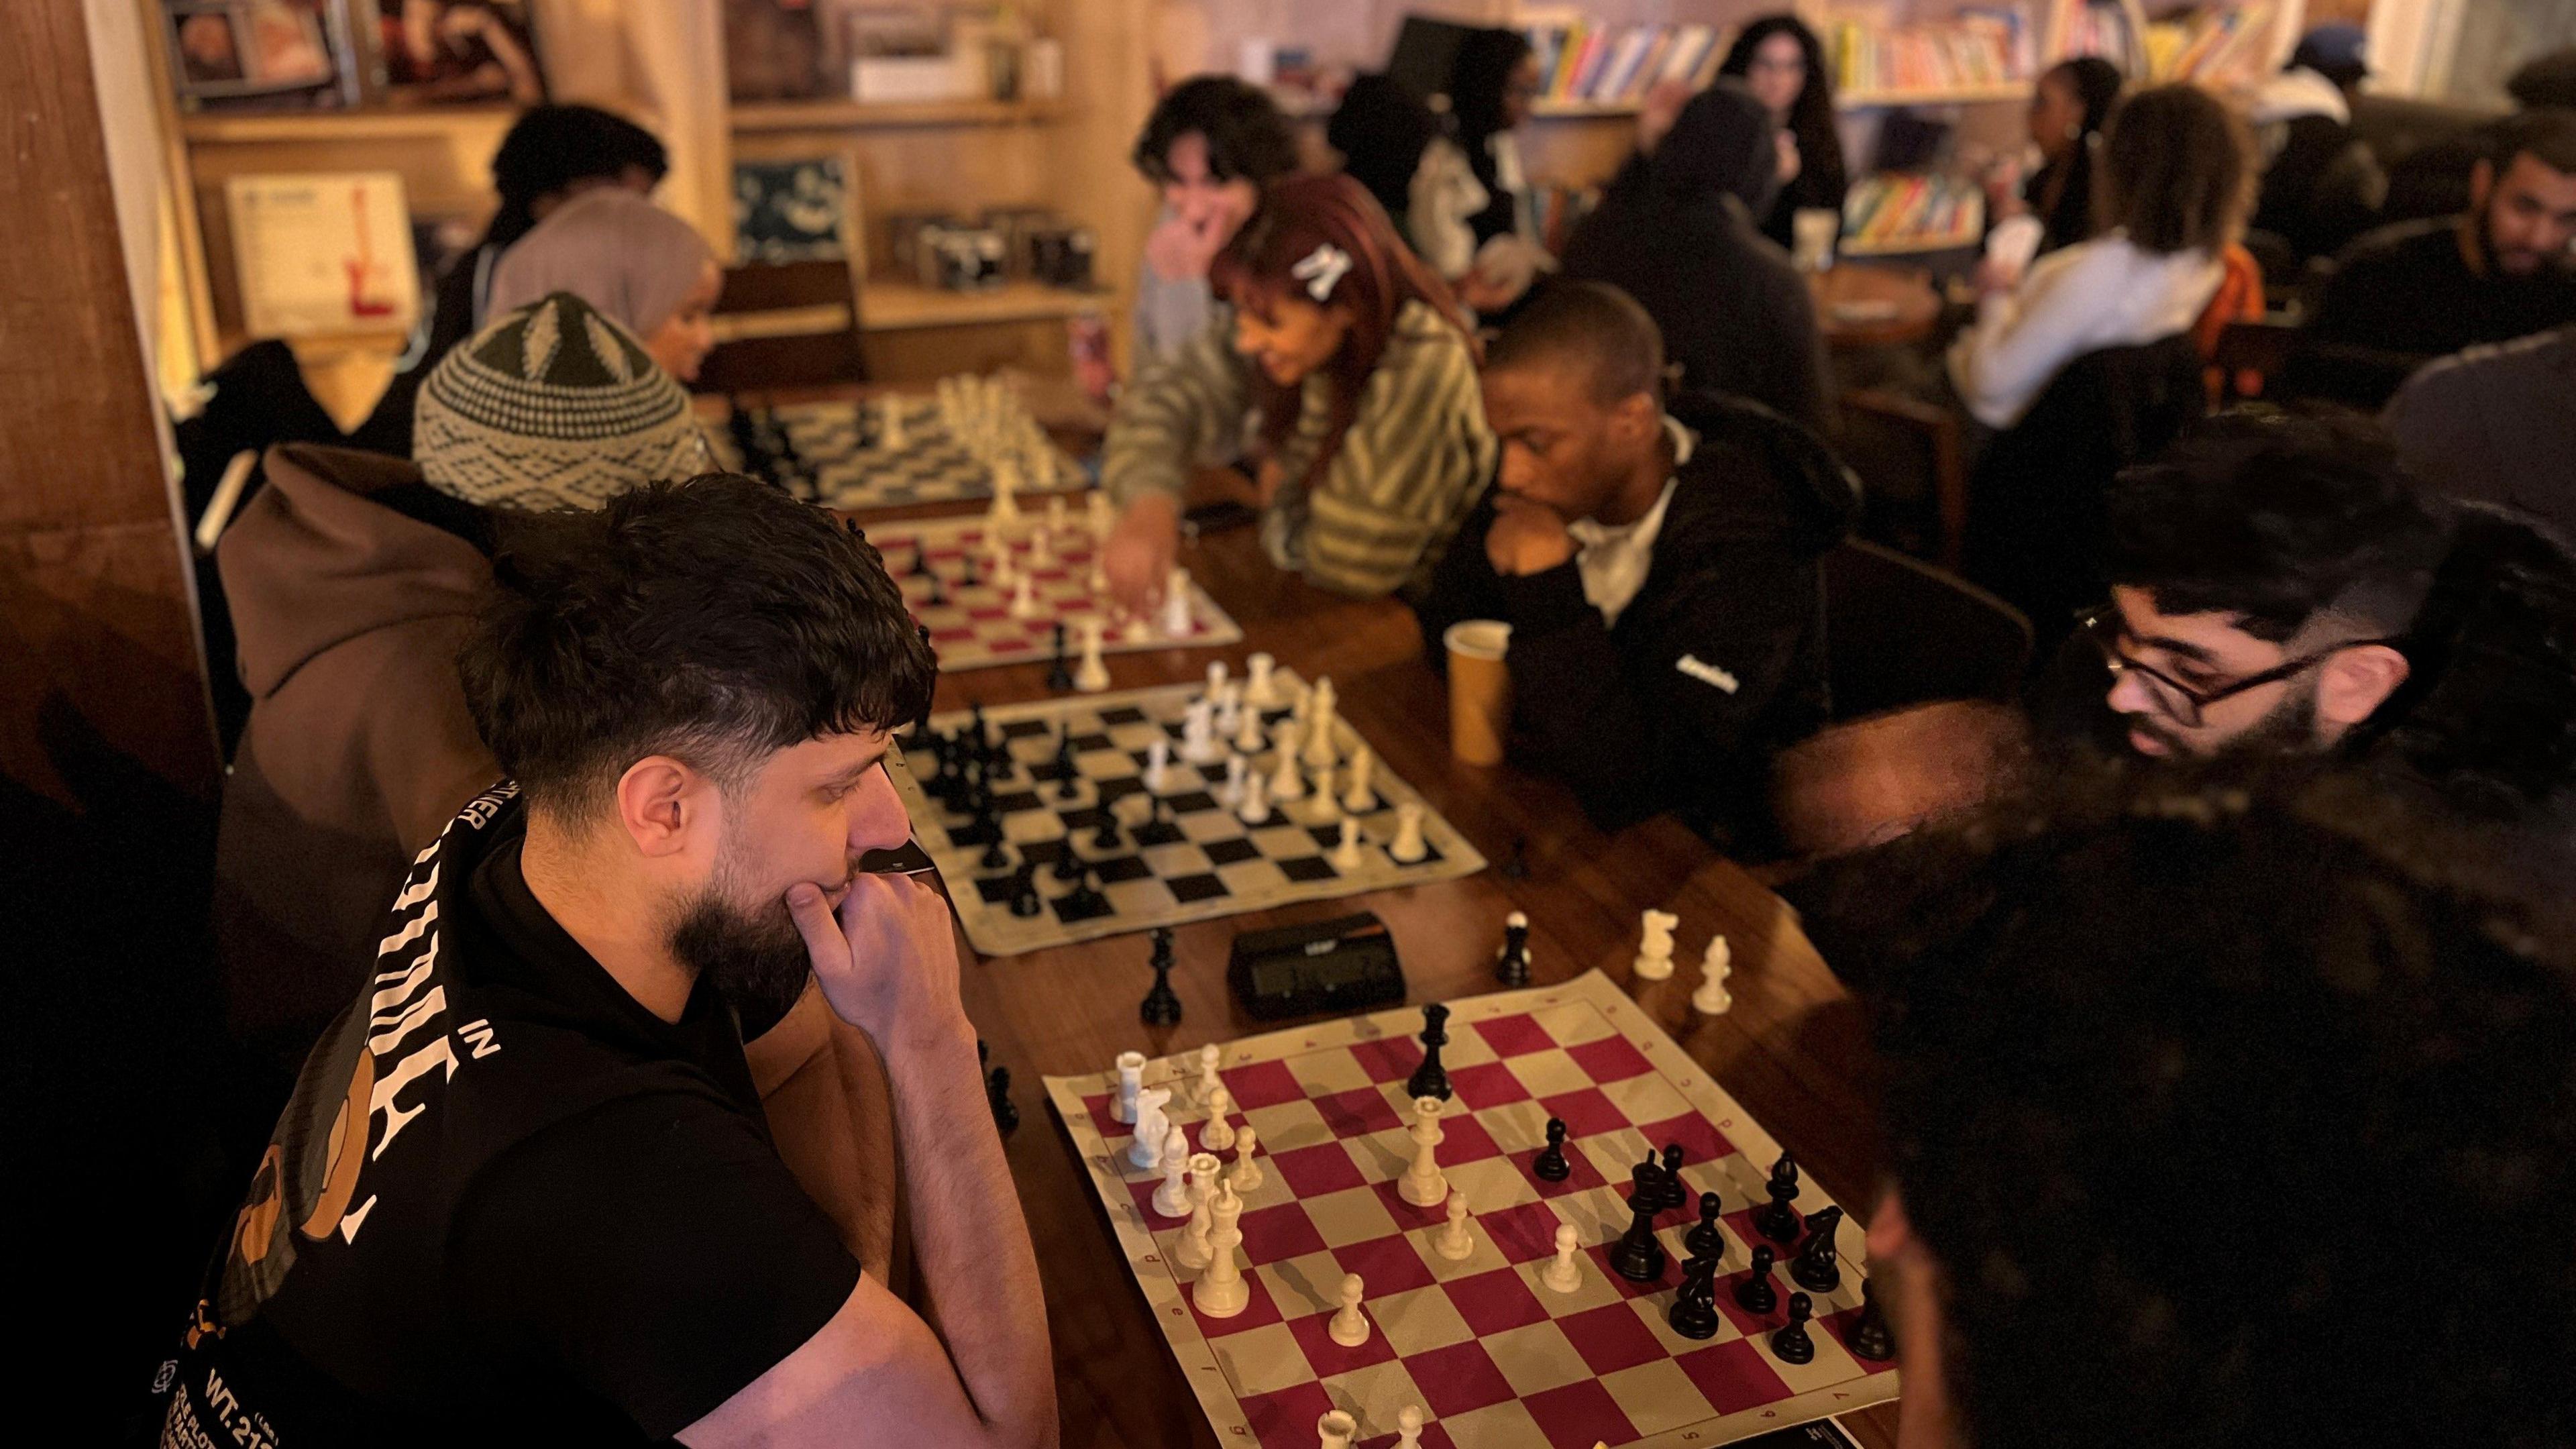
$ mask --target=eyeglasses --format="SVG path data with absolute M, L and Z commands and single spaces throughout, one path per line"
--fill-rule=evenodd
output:
M 2374 645 L 2395 645 L 2398 641 L 2389 637 L 2346 640 L 2216 688 L 2194 688 L 2133 657 L 2123 646 L 2130 635 L 2116 608 L 2106 603 L 2078 615 L 2077 630 L 2098 649 L 2107 668 L 2115 675 L 2134 674 L 2146 682 L 2161 711 L 2185 729 L 2202 726 L 2206 707 L 2262 686 L 2288 679 L 2323 663 L 2343 650 Z

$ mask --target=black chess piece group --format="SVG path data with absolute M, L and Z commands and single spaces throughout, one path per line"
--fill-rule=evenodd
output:
M 1434 1002 L 1423 1009 L 1424 1025 L 1420 1038 L 1424 1051 L 1423 1060 L 1407 1081 L 1407 1094 L 1416 1099 L 1431 1097 L 1446 1101 L 1452 1096 L 1452 1090 L 1441 1060 L 1441 1051 L 1446 1043 L 1445 1023 L 1449 1015 L 1449 1008 Z

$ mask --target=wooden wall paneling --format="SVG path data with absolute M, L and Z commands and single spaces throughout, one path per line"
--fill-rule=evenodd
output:
M 128 286 L 80 0 L 19 0 L 0 11 L 0 145 L 11 202 L 0 215 L 0 378 L 0 608 L 10 668 L 0 672 L 0 770 L 28 788 L 75 806 L 106 767 L 134 768 L 200 798 L 211 798 L 218 770 L 192 613 L 193 588 L 180 545 L 147 368 Z
M 958 373 L 988 374 L 1008 369 L 1044 376 L 1062 376 L 1067 370 L 1067 331 L 1061 320 L 1039 320 L 1018 323 L 914 328 L 864 334 L 861 345 L 873 380 L 878 383 L 924 385 Z
M 1048 136 L 1046 204 L 1089 225 L 1095 234 L 1094 274 L 1104 288 L 1100 309 L 1109 317 L 1113 364 L 1124 376 L 1132 363 L 1127 351 L 1133 330 L 1127 327 L 1144 240 L 1155 214 L 1154 194 L 1129 163 L 1132 145 L 1155 101 L 1152 55 L 1156 24 L 1150 0 L 1082 0 L 1060 9 L 1057 32 L 1068 54 L 1065 115 Z

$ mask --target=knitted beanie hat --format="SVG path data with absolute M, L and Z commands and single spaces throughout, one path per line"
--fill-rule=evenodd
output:
M 694 476 L 715 466 L 691 415 L 687 395 L 632 336 L 574 295 L 557 292 L 503 317 L 444 357 L 423 386 L 417 409 L 413 455 L 426 483 L 439 491 L 482 507 L 525 512 L 598 508 L 612 497 L 649 482 Z

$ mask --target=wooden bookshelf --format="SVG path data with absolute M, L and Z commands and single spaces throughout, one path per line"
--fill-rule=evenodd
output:
M 508 107 L 459 106 L 260 113 L 212 111 L 180 114 L 178 124 L 180 137 L 190 145 L 295 145 L 451 138 L 461 133 L 489 133 L 497 143 L 517 114 Z
M 1837 109 L 1856 110 L 1918 106 L 1965 105 L 2004 102 L 2027 102 L 2031 95 L 2036 80 L 2025 79 L 1971 87 L 1840 92 L 1834 98 Z
M 870 280 L 863 286 L 860 303 L 861 329 L 871 333 L 939 327 L 972 326 L 1055 320 L 1106 309 L 1114 299 L 1108 292 L 1079 292 L 1016 280 L 996 289 L 962 292 L 928 287 L 896 280 Z
M 1060 101 L 998 101 L 977 99 L 918 103 L 868 103 L 845 100 L 745 103 L 730 107 L 730 123 L 735 134 L 809 130 L 1034 125 L 1058 119 L 1064 111 Z

